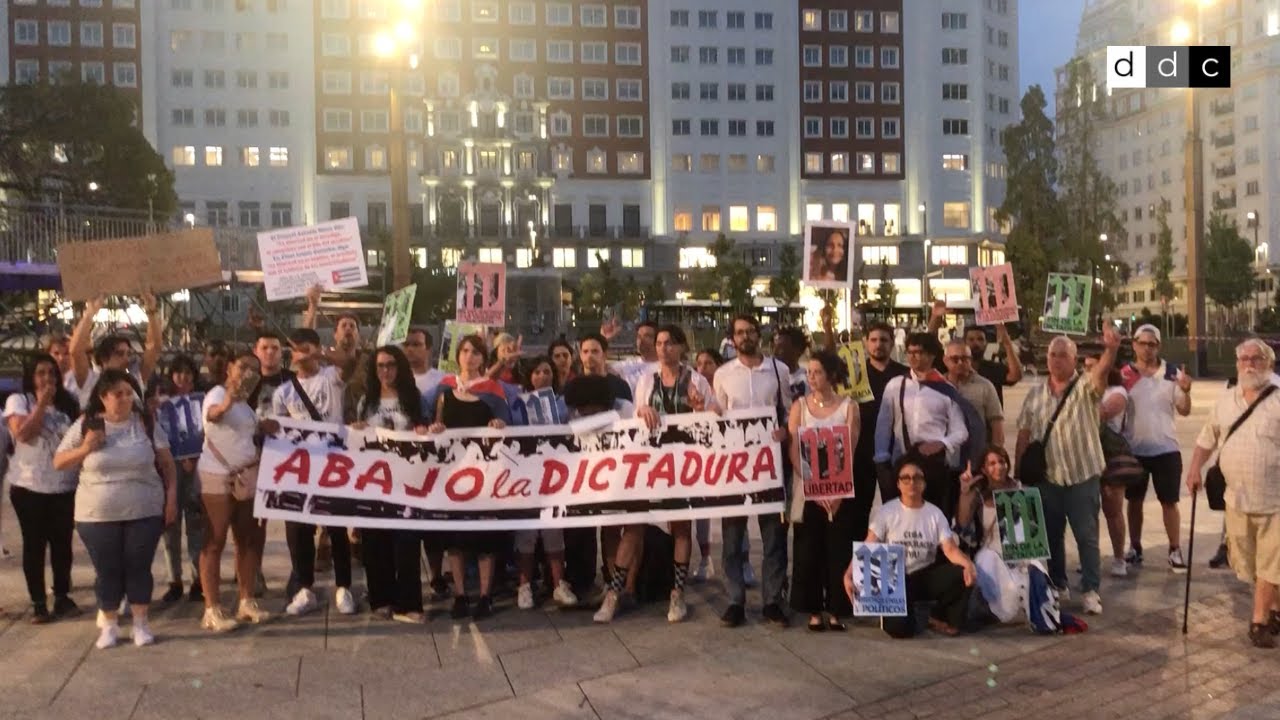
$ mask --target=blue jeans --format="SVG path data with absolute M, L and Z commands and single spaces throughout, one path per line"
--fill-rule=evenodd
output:
M 1097 591 L 1100 585 L 1099 523 L 1100 501 L 1100 488 L 1099 479 L 1095 477 L 1085 482 L 1068 487 L 1047 483 L 1039 484 L 1045 515 L 1046 527 L 1050 552 L 1049 571 L 1051 581 L 1059 588 L 1069 588 L 1065 559 L 1065 530 L 1068 522 L 1076 541 L 1083 572 L 1081 586 L 1082 592 Z
M 762 604 L 784 605 L 787 579 L 787 526 L 781 520 L 780 513 L 772 512 L 757 516 L 763 543 L 761 582 Z M 746 558 L 747 517 L 728 517 L 722 519 L 722 556 L 723 570 L 730 604 L 745 605 L 745 587 L 743 579 L 743 566 Z
M 151 568 L 164 525 L 163 516 L 153 516 L 128 521 L 78 522 L 77 528 L 95 569 L 95 595 L 100 609 L 108 612 L 117 610 L 122 599 L 127 596 L 130 604 L 146 604 L 152 602 L 153 578 Z

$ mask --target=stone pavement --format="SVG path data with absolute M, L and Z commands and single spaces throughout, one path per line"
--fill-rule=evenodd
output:
M 1013 718 L 1031 714 L 1044 718 L 1280 718 L 1280 651 L 1253 650 L 1243 638 L 1250 597 L 1230 572 L 1206 570 L 1205 562 L 1216 548 L 1222 517 L 1199 505 L 1189 635 L 1180 634 L 1183 578 L 1169 573 L 1163 562 L 1163 532 L 1154 498 L 1150 498 L 1144 535 L 1148 564 L 1136 577 L 1103 580 L 1104 616 L 1088 618 L 1090 632 L 1074 637 L 1034 637 L 1019 627 L 1002 627 L 954 639 L 927 634 L 911 641 L 891 641 L 872 624 L 855 623 L 847 634 L 811 633 L 799 626 L 783 631 L 758 622 L 758 605 L 749 605 L 749 625 L 736 630 L 721 629 L 717 618 L 725 597 L 717 580 L 690 588 L 691 619 L 675 627 L 665 622 L 665 606 L 651 605 L 620 616 L 611 626 L 594 625 L 589 611 L 517 611 L 506 598 L 495 617 L 479 624 L 455 623 L 440 613 L 425 626 L 410 626 L 322 612 L 213 637 L 198 629 L 199 608 L 186 602 L 154 612 L 153 625 L 161 641 L 151 648 L 94 649 L 92 615 L 39 627 L 28 624 L 19 560 L 0 562 L 0 598 L 11 615 L 0 627 L 0 718 L 499 718 L 756 718 Z M 269 609 L 280 610 L 288 564 L 281 529 L 275 528 L 268 548 Z M 1194 417 L 1178 424 L 1187 448 L 1221 383 L 1197 385 Z M 77 544 L 73 596 L 85 607 L 92 603 L 92 570 Z M 3 527 L 6 546 L 19 549 L 16 521 L 6 506 Z M 1008 396 L 1012 418 L 1025 392 L 1017 387 Z M 1190 499 L 1183 499 L 1184 530 L 1189 521 Z M 156 563 L 158 595 L 165 571 Z

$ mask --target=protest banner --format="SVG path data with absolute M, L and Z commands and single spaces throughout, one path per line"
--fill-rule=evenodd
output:
M 1089 320 L 1088 315 L 1091 297 L 1093 281 L 1089 276 L 1054 273 L 1048 275 L 1042 325 L 1043 329 L 1048 332 L 1083 335 L 1088 333 Z
M 1018 307 L 1012 267 L 1010 263 L 986 267 L 974 267 L 970 269 L 972 295 L 975 301 L 975 322 L 980 325 L 992 325 L 1018 321 Z
M 210 228 L 191 228 L 137 237 L 107 240 L 62 243 L 57 249 L 57 263 L 61 277 L 63 298 L 74 301 L 84 301 L 103 295 L 138 295 L 145 292 L 162 293 L 224 283 L 219 254 Z
M 404 288 L 389 293 L 384 300 L 384 310 L 379 328 L 376 337 L 376 345 L 381 346 L 399 344 L 406 340 L 411 322 L 417 287 L 415 283 Z
M 488 326 L 501 327 L 506 324 L 505 290 L 506 291 L 505 265 L 498 263 L 485 263 L 463 262 L 458 264 L 457 275 L 457 288 L 456 321 L 462 323 L 474 323 Z
M 853 341 L 840 346 L 837 353 L 840 358 L 845 364 L 848 376 L 848 384 L 841 383 L 835 389 L 840 396 L 852 398 L 855 402 L 862 403 L 873 401 L 873 395 L 869 383 L 869 377 L 866 372 L 866 352 L 864 343 L 860 341 Z
M 801 471 L 803 494 L 806 501 L 826 500 L 853 497 L 852 463 L 853 449 L 848 425 L 842 423 L 836 426 L 802 427 L 799 432 Z
M 804 262 L 802 279 L 805 284 L 819 289 L 847 289 L 852 287 L 852 282 L 854 263 L 849 259 L 853 257 L 854 226 L 850 223 L 831 221 L 814 221 L 806 224 L 804 240 Z
M 902 545 L 879 543 L 853 542 L 852 570 L 854 591 L 853 599 L 853 612 L 855 616 L 907 616 L 906 577 L 906 551 Z
M 264 441 L 254 511 L 257 517 L 345 527 L 470 530 L 505 530 L 649 523 L 782 512 L 784 499 L 780 447 L 771 435 L 777 424 L 772 409 L 752 409 L 727 414 L 699 413 L 669 416 L 652 432 L 639 420 L 619 420 L 615 412 L 586 419 L 605 425 L 529 426 L 451 430 L 428 436 L 377 429 L 360 429 L 305 421 L 281 420 L 282 431 Z
M 1046 559 L 1050 557 L 1043 505 L 1039 489 L 1031 487 L 1009 490 L 999 490 L 992 493 L 996 510 L 997 524 L 1000 534 L 1003 559 L 1007 562 Z
M 441 351 L 437 365 L 442 372 L 454 374 L 459 371 L 456 359 L 457 344 L 461 338 L 471 335 L 477 335 L 484 339 L 486 330 L 483 325 L 467 323 L 459 323 L 452 321 L 445 321 L 441 342 Z
M 273 301 L 304 296 L 312 286 L 318 285 L 327 290 L 365 286 L 369 282 L 358 222 L 354 216 L 315 225 L 284 228 L 260 232 L 257 236 L 265 292 L 268 300 Z

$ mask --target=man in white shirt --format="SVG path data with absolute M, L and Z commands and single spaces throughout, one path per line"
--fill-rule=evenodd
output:
M 775 408 L 778 413 L 778 427 L 774 432 L 775 439 L 785 443 L 787 436 L 785 420 L 793 400 L 786 390 L 791 372 L 784 363 L 774 358 L 766 358 L 761 354 L 759 323 L 752 315 L 736 316 L 732 324 L 737 357 L 716 370 L 713 386 L 717 404 L 725 411 L 743 408 Z M 763 543 L 761 594 L 763 603 L 762 615 L 768 622 L 785 627 L 790 623 L 782 608 L 787 572 L 787 528 L 780 514 L 766 513 L 757 516 Z M 723 565 L 730 604 L 721 618 L 722 626 L 737 627 L 745 621 L 745 587 L 742 570 L 744 561 L 743 542 L 747 532 L 747 517 L 726 517 L 722 521 Z M 789 488 L 790 478 L 785 477 L 783 482 Z
M 635 332 L 635 341 L 636 351 L 639 357 L 631 360 L 613 363 L 611 369 L 626 381 L 634 397 L 637 382 L 641 376 L 655 372 L 658 366 L 658 355 L 656 349 L 657 324 L 647 320 L 637 324 Z M 607 339 L 611 339 L 610 335 L 605 333 L 606 329 L 616 328 L 616 324 L 602 327 L 602 334 Z
M 899 495 L 895 479 L 886 476 L 885 470 L 907 453 L 914 452 L 920 456 L 922 468 L 927 476 L 926 499 L 941 509 L 948 517 L 952 517 L 958 489 L 953 473 L 961 469 L 963 460 L 961 450 L 969 435 L 962 409 L 956 401 L 938 389 L 949 383 L 933 366 L 943 350 L 935 335 L 926 331 L 908 336 L 906 356 L 910 374 L 892 379 L 886 385 L 875 427 L 876 446 L 874 458 L 881 478 L 880 487 L 882 500 L 891 500 Z
M 1133 422 L 1126 424 L 1126 437 L 1134 454 L 1150 477 L 1160 503 L 1169 546 L 1168 560 L 1170 569 L 1176 573 L 1185 573 L 1188 567 L 1180 550 L 1180 514 L 1178 506 L 1182 474 L 1182 460 L 1174 426 L 1175 413 L 1185 418 L 1191 411 L 1191 378 L 1181 369 L 1175 370 L 1159 357 L 1161 338 L 1160 331 L 1152 325 L 1144 325 L 1135 330 L 1133 343 L 1135 361 L 1122 369 L 1121 374 L 1133 408 Z M 1148 485 L 1145 478 L 1141 485 L 1131 485 L 1126 489 L 1127 511 L 1131 548 L 1125 559 L 1132 565 L 1140 565 L 1143 561 L 1141 541 L 1144 516 L 1143 507 Z
M 424 397 L 443 380 L 447 374 L 431 366 L 431 360 L 433 348 L 433 339 L 429 331 L 424 328 L 415 326 L 410 328 L 402 346 L 414 375 L 416 385 L 419 391 Z

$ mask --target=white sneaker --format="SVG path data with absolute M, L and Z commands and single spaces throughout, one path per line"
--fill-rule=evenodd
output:
M 1168 558 L 1171 571 L 1176 574 L 1183 574 L 1187 573 L 1187 566 L 1180 549 L 1175 549 L 1170 551 Z
M 593 617 L 593 621 L 597 623 L 610 623 L 614 618 L 617 612 L 619 603 L 619 594 L 610 589 L 605 595 L 600 607 Z
M 1128 563 L 1122 558 L 1113 558 L 1111 568 L 1110 575 L 1114 577 L 1126 577 Z
M 357 609 L 355 600 L 353 595 L 349 589 L 344 587 L 338 587 L 335 593 L 335 603 L 338 610 L 341 614 L 348 615 L 352 615 L 356 613 Z
M 426 617 L 424 613 L 415 611 L 409 611 L 407 612 L 393 612 L 391 617 L 394 621 L 409 624 L 424 624 Z
M 109 623 L 104 622 L 100 617 L 100 634 L 94 646 L 99 649 L 105 649 L 113 647 L 117 644 L 119 635 L 119 625 L 113 622 Z
M 132 638 L 135 646 L 140 647 L 150 645 L 155 643 L 155 637 L 146 622 L 135 619 L 132 625 Z
M 698 565 L 692 574 L 691 579 L 695 582 L 704 582 L 710 579 L 714 578 L 714 564 L 708 557 L 702 557 Z
M 677 589 L 673 589 L 670 596 L 669 606 L 667 618 L 669 623 L 677 623 L 683 621 L 687 616 L 688 612 L 683 590 Z
M 562 607 L 572 607 L 577 605 L 579 601 L 577 596 L 572 590 L 569 584 L 562 580 L 557 586 L 553 594 L 553 601 L 558 605 Z
M 749 562 L 743 564 L 743 572 L 742 574 L 744 587 L 753 588 L 757 586 L 758 581 Z
M 247 598 L 240 600 L 236 615 L 236 619 L 246 621 L 250 623 L 257 624 L 263 623 L 270 619 L 271 613 L 260 608 L 256 600 Z
M 307 588 L 302 588 L 296 593 L 291 601 L 286 607 L 285 612 L 290 615 L 295 616 L 300 616 L 313 611 L 318 608 L 318 601 L 314 592 Z
M 205 609 L 201 622 L 201 628 L 219 633 L 229 631 L 235 629 L 239 624 L 236 620 L 225 616 L 220 607 L 209 607 Z
M 1089 591 L 1084 594 L 1082 600 L 1082 605 L 1085 613 L 1092 615 L 1101 615 L 1103 610 L 1100 597 L 1097 591 Z
M 517 605 L 520 610 L 531 610 L 534 606 L 534 601 L 531 584 L 527 583 L 523 583 L 518 587 L 517 598 Z

